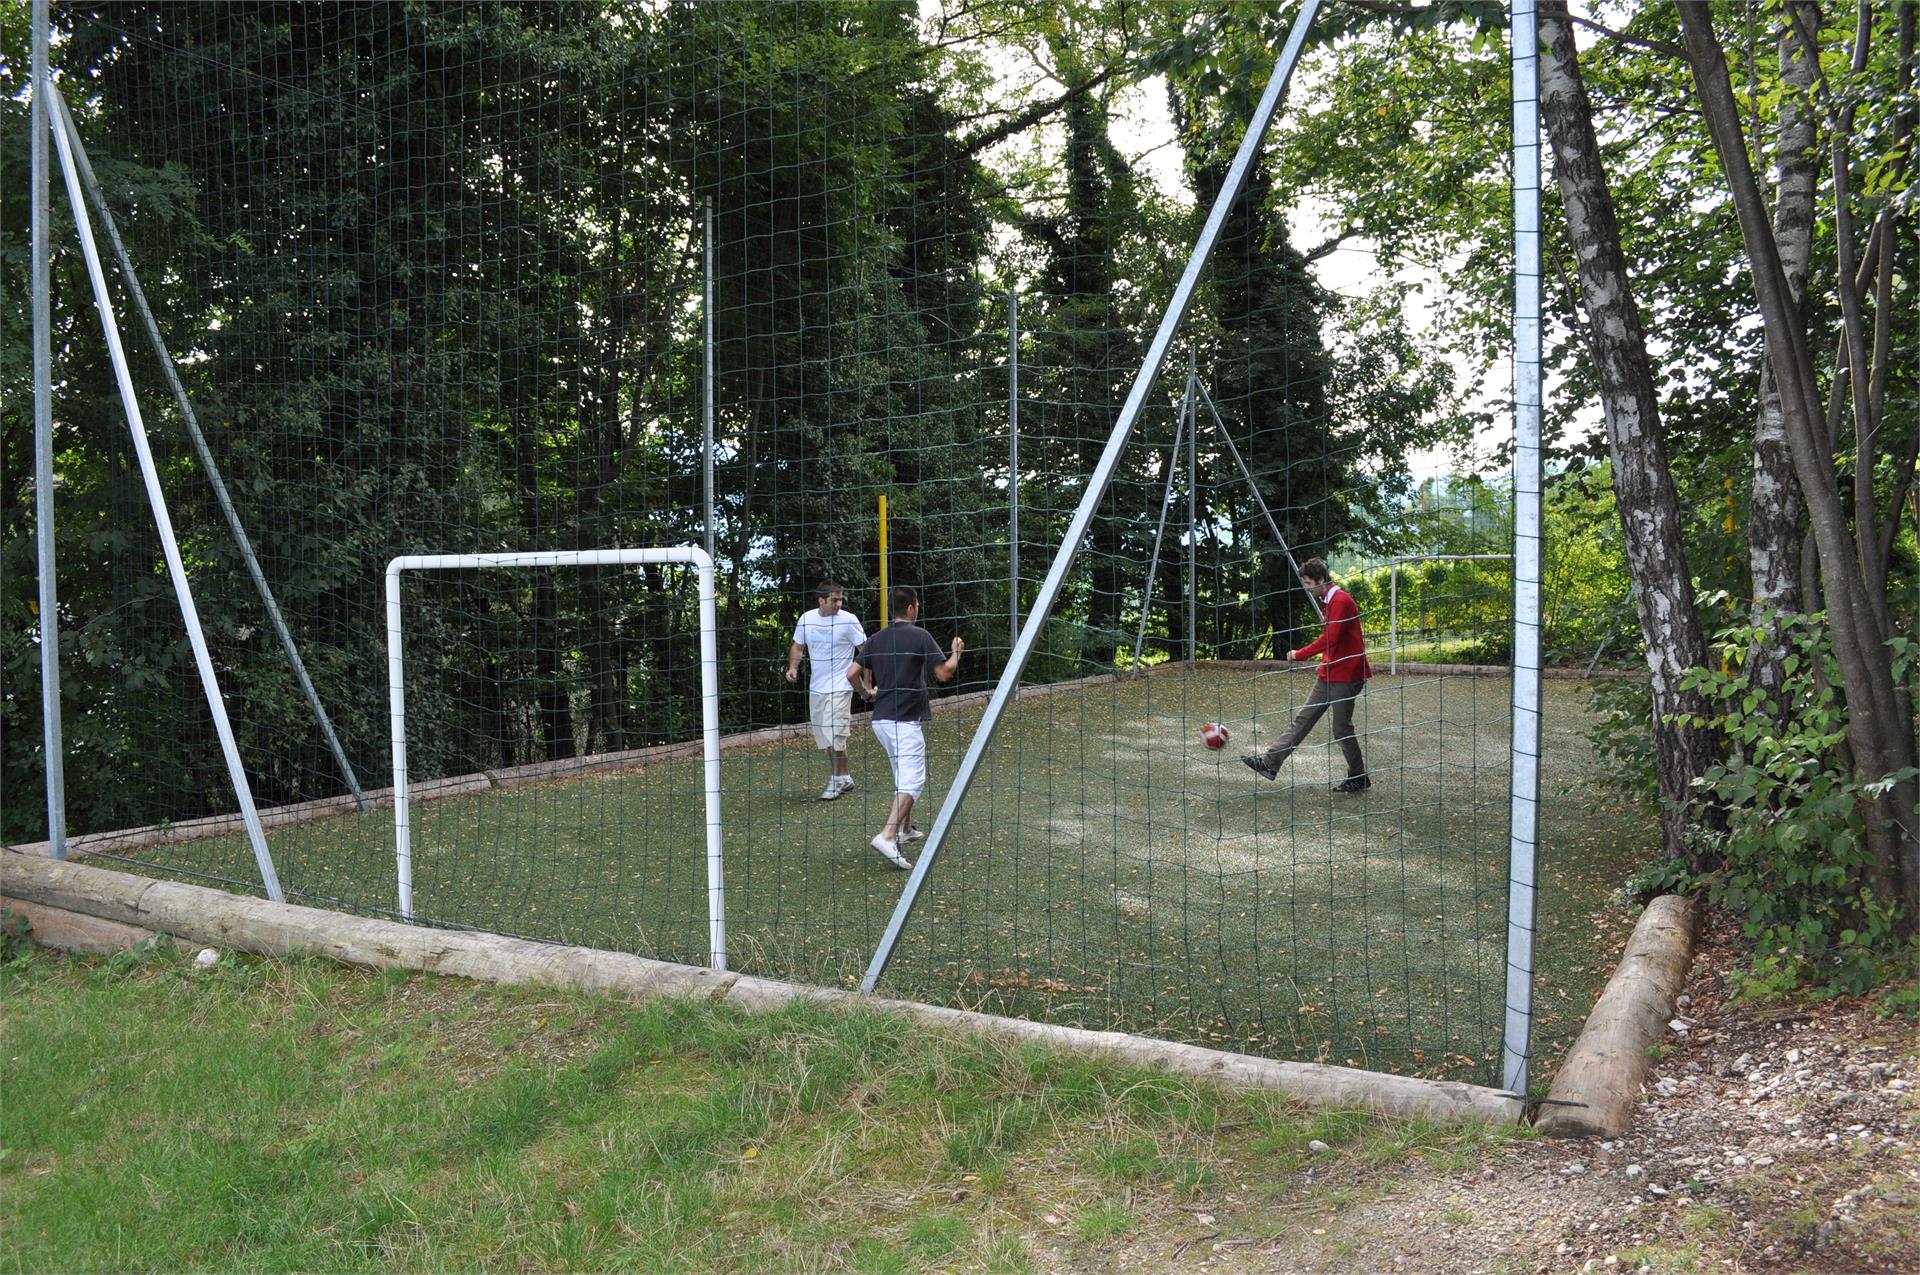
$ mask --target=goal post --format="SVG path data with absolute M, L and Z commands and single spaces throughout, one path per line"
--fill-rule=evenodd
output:
M 409 818 L 402 576 L 405 572 L 487 569 L 583 568 L 606 566 L 684 565 L 697 569 L 699 594 L 699 648 L 710 966 L 718 971 L 726 968 L 726 949 L 720 790 L 720 741 L 715 574 L 712 558 L 700 547 L 680 547 L 405 555 L 390 560 L 385 575 L 396 858 L 399 909 L 404 920 L 414 919 L 411 837 Z

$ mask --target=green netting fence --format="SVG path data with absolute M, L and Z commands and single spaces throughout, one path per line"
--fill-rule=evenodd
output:
M 866 846 L 892 793 L 885 756 L 856 722 L 849 795 L 820 802 L 827 764 L 805 731 L 806 697 L 782 678 L 795 621 L 829 578 L 869 630 L 879 627 L 883 494 L 888 580 L 918 587 L 928 629 L 969 649 L 929 728 L 929 823 L 1082 492 L 1263 84 L 1217 89 L 1197 64 L 1074 48 L 1066 35 L 996 32 L 904 4 L 99 3 L 54 5 L 56 78 L 240 520 L 370 808 L 360 810 L 296 680 L 118 278 L 112 283 L 166 492 L 252 788 L 289 899 L 379 914 L 395 910 L 383 568 L 401 554 L 714 544 L 729 924 L 734 968 L 828 984 L 857 981 L 903 881 Z M 1177 347 L 1096 519 L 885 987 L 895 993 L 1290 1056 L 1488 1078 L 1503 1024 L 1513 587 L 1504 563 L 1406 569 L 1407 645 L 1497 674 L 1386 673 L 1384 568 L 1424 509 L 1415 467 L 1449 435 L 1463 388 L 1368 280 L 1331 291 L 1295 242 L 1271 149 L 1229 215 Z M 420 919 L 705 961 L 696 595 L 683 569 L 444 573 L 406 582 L 409 733 Z M 197 681 L 63 202 L 57 195 L 54 279 L 61 665 L 69 833 L 147 832 L 93 849 L 114 865 L 259 888 Z M 1296 559 L 1325 556 L 1361 602 L 1380 670 L 1358 711 L 1374 789 L 1350 800 L 1323 728 L 1272 785 L 1237 760 L 1276 738 L 1311 690 L 1312 670 L 1275 661 L 1319 628 L 1262 504 Z M 9 540 L 5 839 L 44 839 L 33 642 L 31 540 Z M 1182 180 L 1170 189 L 1116 150 L 1112 87 L 1150 75 L 1174 127 Z M 1510 554 L 1512 523 L 1465 502 L 1434 550 Z M 1022 38 L 1051 52 L 1059 81 L 1014 93 L 998 82 Z M 30 447 L 22 364 L 8 364 L 7 459 Z M 1500 183 L 1506 103 L 1491 102 L 1488 169 Z M 712 527 L 702 491 L 711 362 Z M 7 103 L 9 147 L 25 132 L 24 94 Z M 1220 752 L 1199 738 L 1208 721 L 1234 736 Z

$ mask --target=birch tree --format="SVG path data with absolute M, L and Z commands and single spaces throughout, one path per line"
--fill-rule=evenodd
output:
M 1901 200 L 1883 199 L 1874 213 L 1865 255 L 1858 238 L 1852 139 L 1860 96 L 1826 91 L 1837 284 L 1842 315 L 1841 348 L 1845 382 L 1823 403 L 1805 321 L 1796 308 L 1784 257 L 1755 178 L 1723 51 L 1705 6 L 1682 5 L 1680 15 L 1688 57 L 1703 113 L 1735 204 L 1766 332 L 1769 364 L 1779 385 L 1782 423 L 1803 495 L 1848 710 L 1848 742 L 1857 774 L 1878 787 L 1866 829 L 1878 888 L 1907 903 L 1907 927 L 1914 926 L 1913 903 L 1920 898 L 1920 826 L 1913 709 L 1906 685 L 1896 674 L 1888 570 L 1899 506 L 1913 488 L 1915 429 L 1883 430 L 1898 322 L 1911 325 L 1911 298 L 1895 307 L 1895 258 L 1912 234 L 1901 227 Z M 1909 96 L 1913 82 L 1915 7 L 1906 3 L 1898 11 L 1895 100 Z M 1892 124 L 1888 153 L 1895 168 L 1911 174 L 1913 109 L 1902 104 Z M 1856 77 L 1866 69 L 1874 28 L 1871 8 L 1862 4 L 1852 34 L 1850 69 Z M 1847 491 L 1836 467 L 1830 421 L 1850 427 L 1852 457 Z
M 1587 317 L 1590 351 L 1599 386 L 1614 487 L 1652 688 L 1657 775 L 1662 802 L 1662 847 L 1668 858 L 1684 858 L 1688 824 L 1699 814 L 1692 784 L 1719 758 L 1718 744 L 1708 732 L 1681 720 L 1705 707 L 1682 683 L 1688 670 L 1707 663 L 1707 646 L 1697 612 L 1678 500 L 1669 464 L 1646 339 L 1635 300 L 1565 3 L 1544 3 L 1539 8 L 1541 104 Z
M 1773 223 L 1792 305 L 1803 315 L 1815 223 L 1816 133 L 1810 98 L 1815 75 L 1820 14 L 1818 5 L 1793 0 L 1778 40 L 1782 93 L 1774 151 L 1776 179 Z M 1794 476 L 1778 387 L 1769 362 L 1761 362 L 1749 504 L 1748 543 L 1749 569 L 1756 620 L 1769 612 L 1790 613 L 1801 611 L 1800 565 L 1804 503 Z M 1775 627 L 1773 641 L 1757 642 L 1747 656 L 1748 677 L 1774 699 L 1782 689 L 1785 650 Z

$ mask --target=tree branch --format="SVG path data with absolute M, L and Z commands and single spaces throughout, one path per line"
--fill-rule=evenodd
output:
M 1131 69 L 1131 62 L 1110 66 L 1083 84 L 1071 87 L 1057 97 L 1035 105 L 993 127 L 960 143 L 959 152 L 970 157 L 1042 121 L 1122 72 Z
M 1349 223 L 1333 236 L 1305 253 L 1305 259 L 1310 262 L 1325 258 L 1337 250 L 1346 242 L 1359 234 L 1361 228 L 1357 225 Z
M 1649 51 L 1674 60 L 1685 61 L 1686 55 L 1684 48 L 1666 41 L 1655 40 L 1632 36 L 1605 26 L 1588 18 L 1570 15 L 1572 24 L 1592 31 L 1622 45 Z

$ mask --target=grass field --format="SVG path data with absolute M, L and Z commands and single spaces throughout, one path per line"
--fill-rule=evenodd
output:
M 1330 792 L 1344 769 L 1322 726 L 1274 784 L 1254 778 L 1237 757 L 1277 736 L 1309 691 L 1309 670 L 1245 672 L 1207 667 L 1021 701 L 1006 717 L 882 989 L 897 995 L 1095 1027 L 1111 1026 L 1265 1054 L 1483 1080 L 1492 1078 L 1503 1003 L 1510 684 L 1504 679 L 1417 675 L 1374 678 L 1357 716 L 1376 787 L 1356 798 Z M 706 941 L 700 764 L 695 758 L 591 778 L 421 802 L 415 809 L 415 899 L 422 919 L 705 963 Z M 808 739 L 729 750 L 723 760 L 730 965 L 739 970 L 821 984 L 850 984 L 863 969 L 906 880 L 864 845 L 883 819 L 890 786 L 885 759 L 864 727 L 855 727 L 852 795 L 830 804 L 815 800 L 826 768 Z M 1547 683 L 1541 962 L 1565 996 L 1602 972 L 1603 937 L 1584 923 L 1653 838 L 1653 816 L 1604 788 L 1585 741 L 1585 687 Z M 391 814 L 383 810 L 277 830 L 271 838 L 282 880 L 295 900 L 359 910 L 391 909 L 395 895 Z M 254 870 L 244 839 L 231 836 L 143 851 L 136 867 L 247 882 Z M 930 824 L 980 712 L 935 708 L 922 824 Z M 1220 754 L 1200 744 L 1198 726 L 1221 721 L 1235 738 Z
M 1103 1256 L 1134 1242 L 1164 1254 L 1200 1235 L 1248 1245 L 1294 1235 L 1305 1252 L 1345 1198 L 1335 1180 L 1416 1156 L 1427 1174 L 1474 1164 L 1524 1132 L 1299 1110 L 1272 1093 L 1245 1094 L 1057 1053 L 935 1033 L 874 1013 L 837 1014 L 802 1004 L 770 1016 L 686 1003 L 626 1004 L 612 998 L 230 956 L 206 970 L 183 954 L 86 962 L 41 953 L 0 968 L 0 1270 L 12 1271 L 333 1271 L 1018 1272 L 1106 1268 Z

